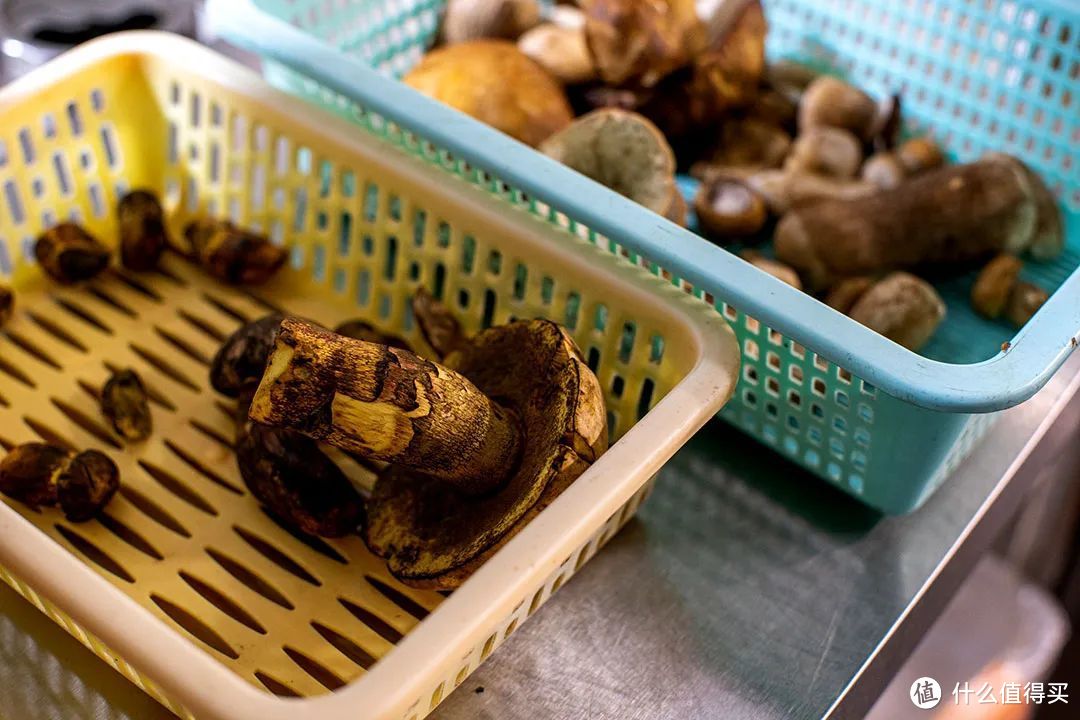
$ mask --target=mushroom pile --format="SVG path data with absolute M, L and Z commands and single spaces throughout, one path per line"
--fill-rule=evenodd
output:
M 413 310 L 434 360 L 415 355 L 404 342 L 360 322 L 346 323 L 333 332 L 305 319 L 271 315 L 244 326 L 226 341 L 213 361 L 210 380 L 217 391 L 237 399 L 237 457 L 242 477 L 254 496 L 274 515 L 305 532 L 332 538 L 359 531 L 372 551 L 387 560 L 391 573 L 413 587 L 453 589 L 588 468 L 607 448 L 607 418 L 599 382 L 566 330 L 548 319 L 519 320 L 468 336 L 444 305 L 421 289 L 414 296 Z M 378 478 L 366 501 L 323 449 L 330 445 L 378 469 Z
M 1063 246 L 1062 221 L 1050 190 L 1018 159 L 994 153 L 967 165 L 945 167 L 945 155 L 929 136 L 900 140 L 901 97 L 877 99 L 851 84 L 789 62 L 765 63 L 767 22 L 759 0 L 581 0 L 547 7 L 536 0 L 449 0 L 439 43 L 403 80 L 415 88 L 497 128 L 675 223 L 691 226 L 715 243 L 732 248 L 757 268 L 813 295 L 911 350 L 922 348 L 945 317 L 945 303 L 924 277 L 966 269 L 1002 254 L 1044 261 L 1058 257 Z M 1021 280 L 996 291 L 1008 301 L 1008 311 L 981 302 L 988 280 L 981 280 L 971 299 L 976 312 L 1022 326 L 1048 296 L 1046 292 Z M 688 173 L 701 182 L 690 208 L 676 184 L 676 173 Z

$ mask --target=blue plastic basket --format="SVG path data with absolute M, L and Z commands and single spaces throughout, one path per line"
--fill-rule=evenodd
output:
M 956 160 L 969 160 L 992 148 L 1019 155 L 1040 173 L 1061 199 L 1068 239 L 1066 253 L 1054 263 L 1027 265 L 1026 274 L 1055 293 L 1021 332 L 977 318 L 966 301 L 970 277 L 941 285 L 951 315 L 923 355 L 914 354 L 747 264 L 735 256 L 472 119 L 427 98 L 390 78 L 408 67 L 434 39 L 441 2 L 409 0 L 209 0 L 211 20 L 226 37 L 263 55 L 271 80 L 352 118 L 362 127 L 441 165 L 450 173 L 547 220 L 567 225 L 615 252 L 624 252 L 714 303 L 736 326 L 743 349 L 743 378 L 737 394 L 721 416 L 785 456 L 877 508 L 896 514 L 918 507 L 987 430 L 997 411 L 1023 402 L 1045 384 L 1080 340 L 1080 59 L 1080 8 L 1058 0 L 995 2 L 991 0 L 767 0 L 770 57 L 795 59 L 869 88 L 902 92 L 909 132 L 932 132 Z M 379 7 L 378 22 L 360 21 Z

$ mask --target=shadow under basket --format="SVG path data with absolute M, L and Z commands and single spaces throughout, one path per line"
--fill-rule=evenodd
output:
M 121 468 L 122 489 L 98 520 L 69 524 L 56 509 L 35 510 L 5 499 L 0 508 L 0 576 L 108 663 L 180 716 L 210 720 L 421 718 L 451 692 L 633 515 L 662 464 L 729 399 L 738 376 L 738 348 L 732 331 L 717 313 L 640 269 L 484 193 L 437 166 L 268 87 L 258 76 L 189 41 L 158 33 L 130 33 L 86 44 L 0 91 L 0 203 L 0 271 L 17 293 L 16 314 L 0 335 L 0 445 L 40 441 L 107 452 Z M 613 445 L 603 457 L 452 595 L 417 590 L 399 584 L 357 537 L 328 541 L 290 532 L 265 513 L 245 489 L 234 463 L 231 406 L 207 386 L 208 363 L 222 340 L 242 323 L 278 308 L 328 324 L 359 317 L 422 347 L 408 301 L 420 284 L 446 300 L 470 331 L 518 317 L 549 317 L 568 326 L 604 386 Z M 59 220 L 72 218 L 107 243 L 116 244 L 116 198 L 129 188 L 151 188 L 163 198 L 173 235 L 195 214 L 226 216 L 289 246 L 291 262 L 279 277 L 254 293 L 222 286 L 176 254 L 167 254 L 158 272 L 135 275 L 115 268 L 83 286 L 61 287 L 49 282 L 32 262 L 34 237 Z M 136 368 L 151 392 L 155 431 L 148 442 L 124 447 L 100 417 L 97 396 L 112 368 Z

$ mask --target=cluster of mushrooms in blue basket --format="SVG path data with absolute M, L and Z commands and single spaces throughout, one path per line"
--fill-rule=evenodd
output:
M 900 140 L 902 97 L 877 99 L 845 81 L 784 62 L 766 63 L 764 49 L 768 22 L 758 0 L 700 3 L 693 0 L 582 0 L 550 7 L 533 0 L 448 0 L 439 44 L 403 79 L 407 84 L 500 130 L 679 224 L 688 225 L 688 205 L 676 184 L 676 173 L 689 173 L 702 182 L 692 202 L 696 229 L 715 243 L 740 249 L 743 258 L 911 350 L 922 348 L 945 318 L 946 306 L 933 285 L 924 279 L 984 267 L 971 292 L 972 307 L 984 317 L 1022 327 L 1047 298 L 1047 291 L 1020 278 L 1023 256 L 1042 263 L 1060 255 L 1065 240 L 1058 206 L 1042 179 L 1017 158 L 992 152 L 971 163 L 946 166 L 944 153 L 929 136 Z M 712 17 L 699 14 L 706 5 L 715 9 Z
M 242 325 L 224 341 L 212 361 L 208 381 L 213 390 L 235 401 L 235 457 L 240 475 L 253 496 L 274 517 L 298 532 L 333 538 L 357 533 L 400 580 L 415 587 L 452 590 L 587 469 L 608 446 L 607 414 L 599 382 L 566 328 L 546 319 L 517 320 L 468 334 L 448 308 L 421 287 L 414 292 L 410 306 L 422 336 L 422 357 L 406 341 L 355 318 L 331 330 L 309 319 L 274 313 Z M 118 259 L 125 272 L 154 272 L 167 250 L 182 255 L 216 281 L 243 286 L 264 284 L 283 268 L 289 252 L 263 235 L 221 220 L 202 216 L 188 223 L 179 244 L 169 234 L 163 208 L 152 192 L 138 189 L 120 198 L 116 213 Z M 108 453 L 34 441 L 11 448 L 0 462 L 0 492 L 33 508 L 58 507 L 71 523 L 95 519 L 121 486 L 120 470 Z M 45 230 L 36 240 L 35 256 L 43 273 L 60 286 L 82 286 L 112 272 L 114 250 L 76 223 L 65 222 Z M 99 391 L 100 410 L 118 439 L 135 451 L 154 434 L 149 394 L 135 369 L 117 369 Z M 357 487 L 342 467 L 358 461 L 376 476 L 373 487 Z M 13 322 L 14 294 L 7 288 L 0 295 L 0 322 Z

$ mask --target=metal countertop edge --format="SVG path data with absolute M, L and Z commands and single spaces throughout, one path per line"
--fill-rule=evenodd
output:
M 1054 455 L 1060 443 L 1073 436 L 1080 422 L 1080 369 L 1079 367 L 1016 458 L 969 522 L 955 545 L 925 582 L 917 595 L 879 643 L 873 652 L 823 716 L 823 720 L 846 720 L 864 717 L 926 633 L 937 619 L 982 555 L 1018 510 L 1045 466 L 1045 459 Z

